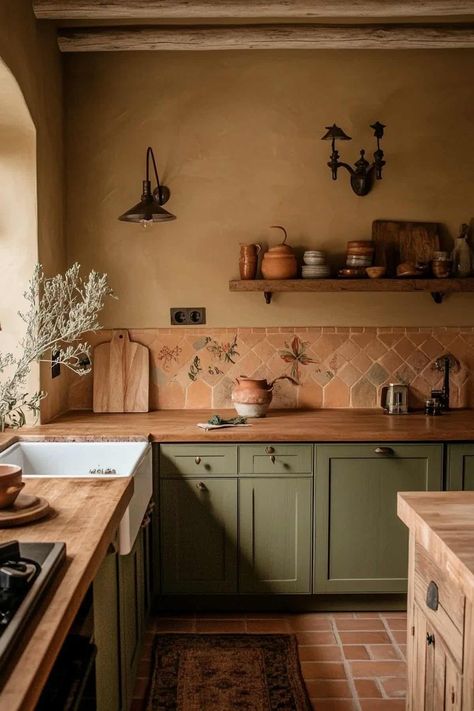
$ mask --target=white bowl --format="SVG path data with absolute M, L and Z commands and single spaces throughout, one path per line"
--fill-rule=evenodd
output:
M 304 263 L 307 265 L 325 265 L 327 260 L 323 257 L 314 257 L 305 255 L 303 259 L 304 259 Z

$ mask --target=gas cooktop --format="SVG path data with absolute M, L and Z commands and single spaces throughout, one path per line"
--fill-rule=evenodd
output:
M 0 545 L 0 673 L 2 672 L 16 645 L 26 631 L 27 626 L 36 607 L 47 587 L 65 558 L 66 548 L 65 543 L 18 543 L 17 540 Z

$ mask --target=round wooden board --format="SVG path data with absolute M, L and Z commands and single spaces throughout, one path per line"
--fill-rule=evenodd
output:
M 17 498 L 13 505 L 4 509 L 0 509 L 0 529 L 27 524 L 45 517 L 50 511 L 49 504 L 46 499 L 21 493 Z

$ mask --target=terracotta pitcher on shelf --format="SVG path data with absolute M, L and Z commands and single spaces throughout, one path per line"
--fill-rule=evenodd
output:
M 257 243 L 253 244 L 242 244 L 240 248 L 240 261 L 239 259 L 240 276 L 242 280 L 252 280 L 256 277 L 258 261 L 258 257 L 261 250 L 261 245 Z
M 231 398 L 238 415 L 246 417 L 264 417 L 272 400 L 274 384 L 279 380 L 287 379 L 294 384 L 299 384 L 291 376 L 280 376 L 269 382 L 265 379 L 255 379 L 244 376 L 237 378 L 232 390 Z

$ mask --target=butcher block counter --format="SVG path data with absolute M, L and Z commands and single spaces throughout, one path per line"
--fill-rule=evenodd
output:
M 270 410 L 265 418 L 251 420 L 251 426 L 206 431 L 197 427 L 197 422 L 205 422 L 217 411 L 205 410 L 165 410 L 146 413 L 120 414 L 96 414 L 89 412 L 71 412 L 47 424 L 32 428 L 23 428 L 19 433 L 20 437 L 111 439 L 131 439 L 147 437 L 153 442 L 292 442 L 303 441 L 318 442 L 413 441 L 474 441 L 474 410 L 455 410 L 437 417 L 429 417 L 420 412 L 394 416 L 385 415 L 381 410 L 336 409 L 323 409 L 314 411 L 290 410 Z M 232 410 L 221 410 L 217 413 L 224 417 L 233 417 L 237 414 Z M 0 447 L 3 441 L 11 443 L 11 435 L 0 435 Z
M 407 656 L 409 681 L 407 708 L 411 711 L 427 709 L 458 711 L 472 711 L 474 707 L 474 492 L 398 493 L 398 515 L 410 530 L 408 598 L 408 641 Z
M 53 478 L 25 479 L 25 492 L 46 498 L 54 511 L 53 515 L 32 525 L 0 530 L 0 544 L 16 538 L 21 542 L 65 542 L 67 559 L 42 599 L 30 627 L 31 635 L 15 655 L 7 673 L 7 679 L 0 691 L 0 711 L 28 711 L 35 708 L 36 702 L 88 588 L 96 575 L 109 546 L 113 542 L 118 526 L 133 493 L 133 478 L 121 478 L 105 480 Z

